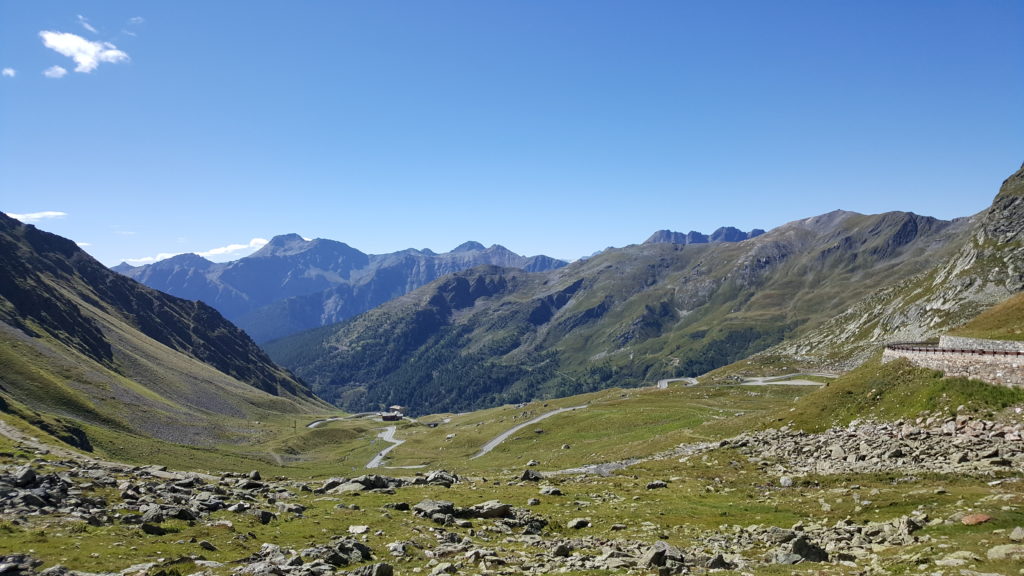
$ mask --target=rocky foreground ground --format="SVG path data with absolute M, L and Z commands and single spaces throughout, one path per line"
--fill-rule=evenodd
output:
M 860 422 L 814 435 L 785 428 L 746 434 L 714 444 L 683 446 L 634 475 L 629 467 L 606 479 L 585 474 L 551 475 L 529 469 L 495 479 L 465 478 L 442 470 L 407 478 L 373 475 L 302 482 L 285 478 L 264 479 L 259 473 L 208 475 L 170 471 L 161 467 L 133 467 L 50 454 L 27 446 L 0 457 L 0 576 L 108 573 L 128 575 L 219 574 L 292 576 L 422 574 L 536 574 L 593 572 L 679 574 L 726 570 L 747 573 L 778 570 L 784 566 L 823 573 L 1024 574 L 1024 485 L 1023 426 L 961 416 L 886 423 Z M 680 519 L 672 510 L 698 500 L 720 507 L 719 518 Z M 799 518 L 785 525 L 754 521 L 754 509 L 765 518 Z M 874 500 L 888 500 L 888 508 L 879 509 Z M 899 500 L 919 502 L 909 510 Z

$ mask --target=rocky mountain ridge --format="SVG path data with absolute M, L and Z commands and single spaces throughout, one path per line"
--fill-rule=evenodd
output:
M 277 236 L 251 256 L 225 263 L 214 263 L 193 254 L 180 255 L 149 265 L 132 267 L 122 264 L 112 269 L 156 289 L 184 298 L 203 301 L 217 309 L 258 341 L 262 342 L 347 319 L 448 274 L 485 264 L 539 272 L 564 266 L 565 262 L 545 256 L 523 257 L 499 245 L 486 247 L 476 242 L 467 242 L 447 253 L 411 249 L 383 255 L 366 254 L 341 242 L 324 239 L 307 240 L 296 234 Z
M 922 341 L 933 338 L 962 324 L 982 311 L 1024 290 L 1024 166 L 1005 180 L 991 206 L 981 213 L 963 221 L 970 231 L 959 249 L 943 258 L 933 267 L 909 278 L 883 286 L 875 293 L 809 333 L 772 349 L 769 353 L 783 355 L 810 366 L 828 366 L 844 369 L 857 365 L 876 351 L 881 344 L 894 341 Z
M 755 228 L 748 232 L 745 232 L 733 227 L 720 227 L 710 235 L 705 234 L 695 231 L 684 233 L 667 230 L 660 230 L 651 235 L 644 243 L 695 244 L 702 244 L 720 242 L 738 242 L 756 237 L 764 234 L 765 230 Z
M 894 283 L 930 269 L 965 240 L 968 220 L 944 221 L 905 212 L 867 215 L 839 211 L 786 224 L 747 241 L 698 244 L 649 243 L 611 250 L 540 275 L 491 267 L 468 270 L 442 279 L 340 325 L 270 343 L 267 348 L 273 358 L 297 372 L 324 398 L 355 411 L 395 403 L 421 411 L 456 411 L 539 397 L 562 396 L 613 385 L 636 385 L 664 378 L 696 376 L 740 359 L 831 319 L 878 289 L 878 277 Z

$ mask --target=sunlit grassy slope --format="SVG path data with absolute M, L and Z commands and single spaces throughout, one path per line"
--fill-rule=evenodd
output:
M 951 335 L 978 338 L 1019 341 L 1024 340 L 1024 293 L 1020 293 L 984 312 L 965 325 L 951 332 Z

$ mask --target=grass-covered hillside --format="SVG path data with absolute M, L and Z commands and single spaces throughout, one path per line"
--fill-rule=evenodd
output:
M 869 358 L 880 345 L 893 341 L 922 341 L 936 338 L 964 324 L 985 310 L 1024 291 L 1024 277 L 1020 272 L 1024 267 L 1024 167 L 1005 180 L 990 207 L 970 220 L 968 233 L 958 249 L 937 260 L 932 268 L 908 278 L 884 277 L 877 285 L 877 291 L 818 327 L 770 350 L 770 355 L 787 357 L 789 362 L 799 362 L 805 365 L 851 367 Z
M 1024 292 L 1014 296 L 984 312 L 966 324 L 950 332 L 951 335 L 976 338 L 1003 340 L 1024 340 Z
M 301 382 L 275 364 L 243 333 L 206 305 L 168 296 L 112 272 L 79 249 L 75 243 L 0 215 L 0 364 L 0 408 L 10 416 L 82 448 L 103 451 L 106 445 L 115 454 L 136 441 L 146 445 L 153 439 L 174 443 L 210 446 L 250 441 L 261 434 L 254 422 L 328 410 Z
M 479 268 L 449 276 L 343 324 L 269 343 L 266 348 L 275 360 L 295 371 L 323 398 L 354 411 L 400 403 L 417 413 L 460 410 L 592 391 L 611 386 L 653 384 L 659 379 L 698 375 L 736 361 L 820 325 L 879 288 L 879 277 L 893 283 L 929 269 L 960 247 L 968 222 L 946 222 L 902 212 L 871 216 L 839 211 L 786 225 L 744 242 L 693 245 L 647 244 L 610 250 L 560 269 L 539 274 L 499 268 Z

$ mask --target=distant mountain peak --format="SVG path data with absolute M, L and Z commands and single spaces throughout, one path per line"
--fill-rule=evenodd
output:
M 197 254 L 191 252 L 176 255 L 158 262 L 159 265 L 183 265 L 197 267 L 205 267 L 213 264 L 213 262 Z
M 250 257 L 261 257 L 282 256 L 294 254 L 307 250 L 311 245 L 313 241 L 308 241 L 300 235 L 295 233 L 281 235 L 275 236 L 265 245 Z
M 720 227 L 709 236 L 700 232 L 692 231 L 684 233 L 667 230 L 660 230 L 651 235 L 644 243 L 646 244 L 665 243 L 686 245 L 691 244 L 700 244 L 724 242 L 737 242 L 753 238 L 765 233 L 762 229 L 754 229 L 749 232 L 745 232 L 733 227 Z
M 458 246 L 451 251 L 454 253 L 476 251 L 483 251 L 487 248 L 480 243 L 475 241 L 468 241 Z

